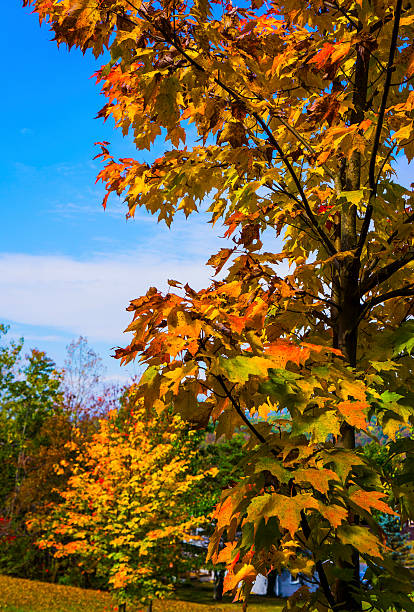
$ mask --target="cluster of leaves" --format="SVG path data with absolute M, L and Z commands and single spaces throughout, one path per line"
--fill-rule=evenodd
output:
M 212 223 L 223 224 L 234 244 L 209 258 L 217 279 L 200 292 L 173 280 L 166 295 L 151 287 L 146 295 L 131 302 L 133 341 L 116 355 L 124 362 L 137 358 L 148 367 L 137 389 L 145 409 L 167 414 L 171 407 L 195 427 L 205 427 L 211 418 L 218 434 L 229 437 L 244 424 L 249 431 L 244 478 L 224 494 L 216 513 L 217 522 L 209 553 L 212 560 L 227 562 L 226 588 L 245 599 L 257 574 L 284 567 L 318 582 L 316 592 L 303 586 L 289 603 L 290 609 L 360 612 L 365 604 L 379 610 L 411 610 L 412 574 L 390 557 L 376 513 L 398 514 L 403 521 L 414 516 L 412 440 L 397 440 L 398 429 L 413 425 L 413 298 L 414 294 L 413 193 L 394 180 L 397 156 L 414 157 L 413 27 L 414 12 L 408 0 L 271 0 L 266 6 L 259 0 L 236 5 L 204 0 L 134 2 L 130 0 L 26 0 L 52 28 L 57 42 L 99 55 L 109 47 L 111 59 L 96 75 L 108 100 L 98 116 L 112 119 L 124 134 L 131 132 L 138 150 L 149 149 L 162 134 L 172 147 L 151 164 L 133 159 L 114 160 L 106 143 L 102 143 L 100 178 L 109 194 L 125 195 L 130 217 L 140 205 L 170 225 L 179 210 L 188 216 L 208 201 Z M 401 474 L 389 476 L 356 447 L 356 432 L 372 435 L 370 423 L 378 424 L 392 440 L 391 451 L 404 457 Z M 360 556 L 365 560 L 372 589 L 366 590 L 359 580 Z M 280 238 L 274 252 L 262 249 L 268 232 Z M 219 544 L 225 536 L 229 542 L 222 551 Z
M 61 401 L 61 376 L 57 371 L 54 363 L 42 352 L 34 350 L 23 360 L 21 353 L 23 346 L 23 341 L 0 345 L 0 460 L 2 464 L 0 494 L 0 507 L 5 513 L 7 503 L 14 505 L 13 494 L 16 494 L 21 484 L 21 478 L 27 453 L 26 448 L 29 440 L 37 440 L 41 428 L 46 419 L 55 413 L 56 407 Z M 6 334 L 8 329 L 6 326 L 0 326 L 0 336 Z M 8 512 L 13 516 L 13 507 Z
M 65 487 L 58 491 L 60 499 L 59 503 L 50 503 L 46 513 L 32 517 L 28 525 L 39 534 L 38 546 L 50 549 L 57 558 L 73 556 L 86 572 L 102 574 L 120 602 L 139 598 L 142 602 L 171 593 L 174 581 L 194 563 L 185 543 L 195 539 L 194 530 L 206 522 L 205 517 L 195 517 L 191 507 L 191 493 L 204 478 L 215 475 L 218 470 L 203 470 L 199 473 L 191 473 L 198 444 L 197 436 L 178 417 L 171 414 L 158 415 L 152 410 L 146 411 L 136 399 L 136 390 L 132 386 L 124 400 L 124 407 L 120 412 L 112 411 L 100 419 L 98 429 L 86 444 L 78 445 L 73 440 L 69 445 L 72 456 L 70 463 L 71 474 Z M 68 461 L 61 461 L 56 470 L 63 471 L 68 465 Z
M 25 524 L 27 514 L 35 511 L 41 514 L 47 504 L 58 499 L 54 489 L 64 487 L 69 475 L 69 470 L 57 475 L 54 468 L 61 460 L 70 458 L 70 451 L 64 445 L 75 437 L 74 422 L 78 422 L 77 441 L 79 445 L 90 437 L 94 427 L 94 414 L 106 407 L 116 405 L 116 390 L 94 399 L 82 397 L 81 393 L 85 386 L 85 374 L 98 357 L 88 348 L 85 340 L 81 339 L 68 347 L 70 356 L 65 373 L 57 370 L 55 364 L 42 352 L 33 349 L 24 359 L 22 354 L 23 342 L 3 342 L 0 347 L 0 569 L 2 573 L 42 580 L 61 581 L 89 586 L 76 567 L 71 567 L 65 560 L 58 562 L 46 551 L 40 551 L 35 545 L 35 536 L 27 532 Z M 8 328 L 1 325 L 0 332 L 4 337 Z M 87 355 L 89 360 L 86 369 L 83 354 Z M 72 366 L 75 361 L 78 367 L 79 373 Z M 101 586 L 95 578 L 92 585 Z M 77 397 L 76 406 L 72 400 Z

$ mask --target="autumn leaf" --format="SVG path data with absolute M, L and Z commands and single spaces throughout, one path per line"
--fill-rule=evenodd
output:
M 339 540 L 344 544 L 354 546 L 358 546 L 358 548 L 363 555 L 368 555 L 375 558 L 383 558 L 382 548 L 379 539 L 365 527 L 354 525 L 342 525 L 338 528 L 337 532 Z
M 366 429 L 367 427 L 366 415 L 369 404 L 363 401 L 346 401 L 338 403 L 337 407 L 339 411 L 345 418 L 348 423 L 353 426 L 359 429 Z
M 390 506 L 381 499 L 386 496 L 384 493 L 377 491 L 365 491 L 360 489 L 353 492 L 350 496 L 351 501 L 362 508 L 366 509 L 370 508 L 382 512 L 393 515 L 397 514 L 389 507 Z
M 295 480 L 304 482 L 308 482 L 313 488 L 322 493 L 325 494 L 329 491 L 330 486 L 329 483 L 333 481 L 337 481 L 338 477 L 336 473 L 331 470 L 327 469 L 321 469 L 310 468 L 306 469 L 300 469 L 296 470 L 295 475 Z

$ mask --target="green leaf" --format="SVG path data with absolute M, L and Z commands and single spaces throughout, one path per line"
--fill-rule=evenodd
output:
M 220 357 L 218 361 L 220 373 L 223 373 L 230 382 L 239 382 L 237 383 L 247 382 L 249 376 L 266 376 L 268 371 L 271 366 L 271 362 L 265 358 L 253 356 L 252 357 L 242 356 L 235 356 L 237 357 L 227 358 Z
M 393 348 L 393 356 L 395 357 L 399 355 L 404 352 L 410 354 L 414 348 L 414 320 L 410 320 L 405 322 L 396 329 L 391 336 L 387 338 L 387 345 L 391 345 Z
M 344 544 L 348 544 L 352 546 L 361 553 L 376 558 L 382 558 L 382 553 L 379 539 L 365 527 L 357 525 L 340 525 L 337 530 L 337 535 L 340 541 Z

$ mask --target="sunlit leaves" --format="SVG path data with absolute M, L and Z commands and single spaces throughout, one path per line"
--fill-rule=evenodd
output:
M 52 550 L 56 557 L 71 556 L 79 561 L 86 571 L 97 571 L 106 578 L 109 587 L 120 601 L 136 597 L 145 600 L 154 596 L 160 597 L 171 590 L 171 567 L 177 568 L 186 561 L 182 556 L 182 550 L 195 528 L 206 521 L 205 517 L 194 518 L 188 503 L 192 491 L 204 477 L 214 477 L 217 470 L 205 470 L 203 474 L 190 472 L 195 450 L 192 439 L 181 419 L 165 413 L 160 417 L 145 411 L 136 400 L 136 392 L 132 387 L 120 413 L 113 412 L 99 420 L 99 429 L 87 444 L 71 446 L 74 459 L 69 461 L 72 474 L 66 487 L 59 491 L 61 502 L 49 506 L 49 512 L 35 514 L 28 525 L 39 534 L 38 546 Z

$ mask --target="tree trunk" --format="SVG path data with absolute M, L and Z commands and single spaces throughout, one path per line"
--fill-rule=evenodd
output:
M 348 258 L 338 261 L 333 270 L 332 300 L 338 304 L 338 309 L 333 309 L 332 318 L 335 322 L 333 329 L 333 346 L 340 349 L 351 367 L 357 367 L 358 321 L 361 311 L 359 282 L 360 266 L 360 259 L 356 252 L 358 244 L 357 221 L 357 211 L 355 206 L 348 202 L 343 205 L 337 229 L 335 247 L 339 252 L 352 251 Z M 338 559 L 338 566 L 346 570 L 352 570 L 352 581 L 340 579 L 336 581 L 334 593 L 336 603 L 335 612 L 362 612 L 362 606 L 355 599 L 352 591 L 360 586 L 359 569 L 359 553 L 353 549 L 351 561 Z M 370 54 L 363 43 L 357 47 L 353 101 L 353 108 L 350 114 L 350 124 L 360 123 L 365 117 Z M 361 153 L 355 150 L 348 159 L 342 158 L 335 182 L 336 191 L 355 191 L 360 189 L 361 177 Z M 345 423 L 341 427 L 341 435 L 337 442 L 338 446 L 348 449 L 355 449 L 355 428 Z M 358 518 L 349 511 L 348 518 L 350 524 L 358 523 Z
M 272 571 L 268 573 L 267 578 L 268 582 L 267 583 L 266 596 L 269 597 L 275 596 L 275 588 L 277 576 L 277 572 L 276 570 L 272 570 Z
M 225 570 L 221 569 L 219 570 L 215 570 L 214 573 L 214 590 L 213 597 L 215 601 L 222 601 L 223 597 L 223 591 Z
M 340 349 L 351 367 L 356 367 L 357 361 L 358 329 L 357 323 L 360 312 L 359 276 L 360 264 L 359 259 L 350 257 L 339 264 L 335 283 L 334 298 L 339 307 L 335 313 L 336 324 L 334 331 L 334 347 Z M 352 572 L 352 581 L 337 579 L 334 590 L 334 595 L 336 603 L 335 612 L 362 612 L 362 607 L 353 594 L 353 589 L 358 589 L 360 585 L 359 570 L 359 555 L 357 550 L 353 550 L 351 560 L 338 559 L 338 567 Z M 357 214 L 352 209 L 342 213 L 341 234 L 341 250 L 349 250 L 356 247 L 356 237 L 353 231 L 353 220 L 348 218 Z M 355 428 L 343 422 L 337 445 L 346 449 L 355 449 Z M 358 523 L 358 518 L 349 511 L 348 518 L 350 524 Z
M 333 332 L 333 343 L 335 348 L 339 348 L 352 368 L 357 366 L 358 329 L 358 319 L 361 311 L 359 281 L 360 265 L 360 258 L 351 254 L 347 258 L 338 262 L 335 270 L 332 294 L 333 300 L 339 305 L 332 313 L 335 322 Z M 354 549 L 351 560 L 339 559 L 338 566 L 345 570 L 352 570 L 352 581 L 339 579 L 335 582 L 334 595 L 336 603 L 335 612 L 362 612 L 362 607 L 353 594 L 353 590 L 360 586 L 359 569 L 359 553 Z M 356 207 L 348 203 L 343 206 L 341 213 L 340 225 L 336 241 L 336 247 L 338 251 L 355 251 L 358 243 L 356 222 L 357 216 Z M 345 190 L 358 190 L 360 186 L 360 173 L 361 159 L 359 153 L 354 153 L 347 164 L 343 165 L 338 185 Z M 366 85 L 362 73 L 362 68 L 367 68 L 364 64 L 365 60 L 363 56 L 357 62 L 357 71 L 360 81 L 359 99 L 354 99 L 355 109 L 353 121 L 361 121 L 363 117 L 362 107 L 366 94 Z M 355 428 L 343 422 L 337 445 L 350 450 L 355 448 Z M 348 519 L 350 524 L 358 522 L 358 518 L 349 512 Z

